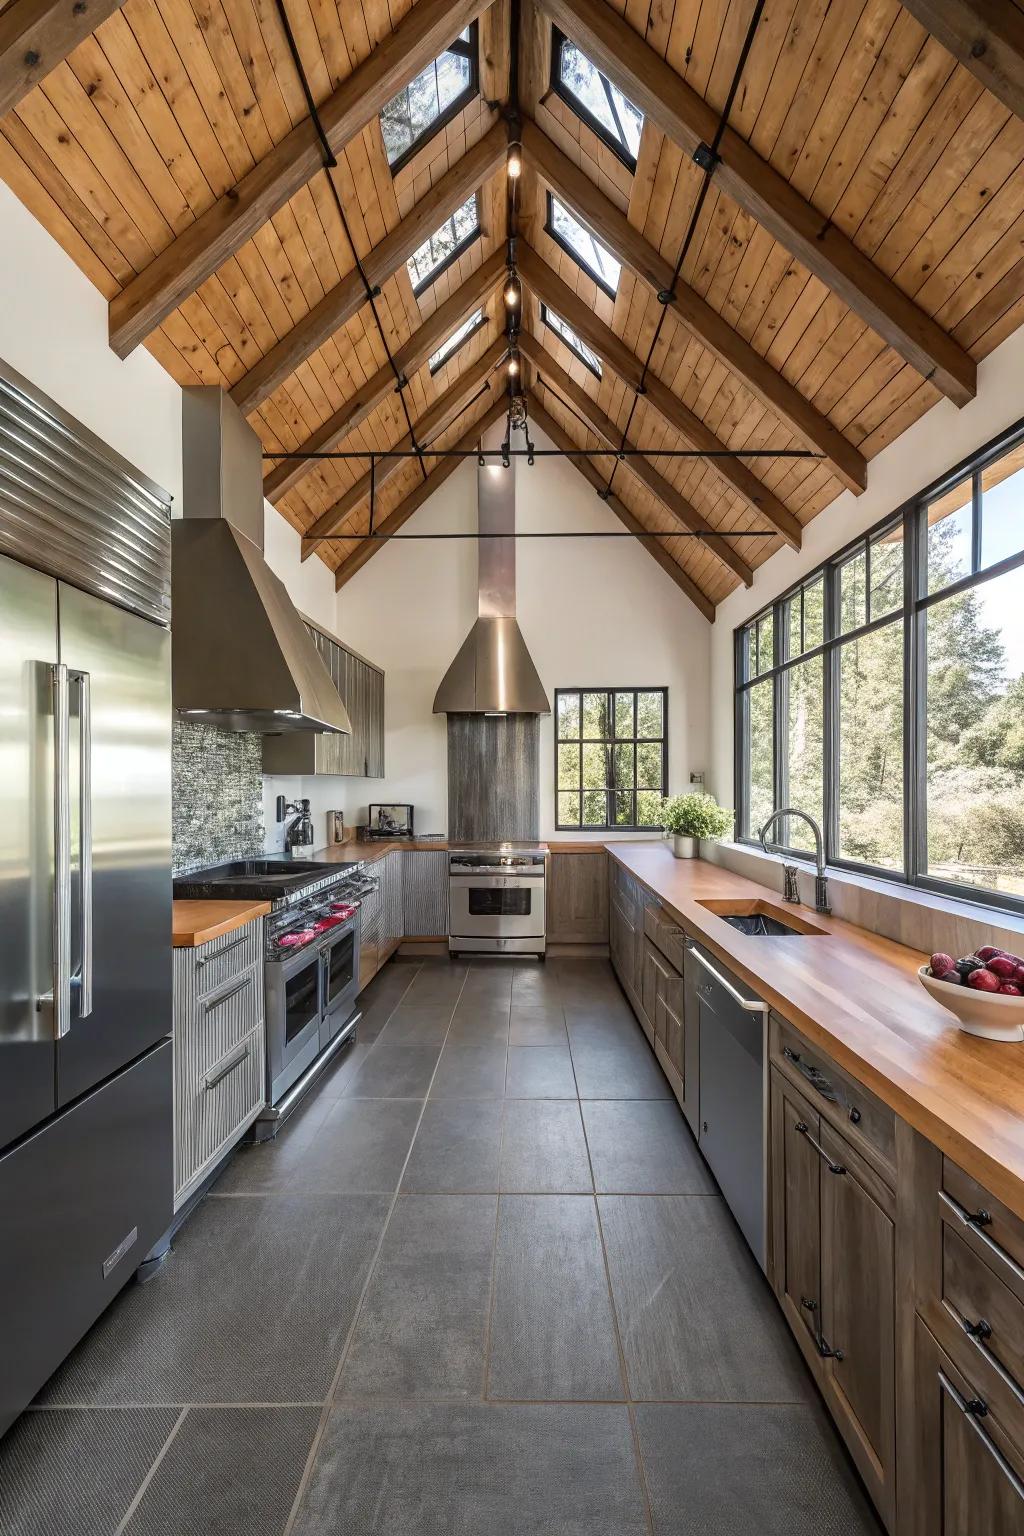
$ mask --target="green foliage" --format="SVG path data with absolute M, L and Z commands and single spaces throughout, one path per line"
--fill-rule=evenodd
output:
M 733 828 L 734 812 L 719 805 L 712 795 L 698 793 L 692 793 L 664 799 L 659 818 L 666 831 L 676 835 L 714 840 L 722 837 Z

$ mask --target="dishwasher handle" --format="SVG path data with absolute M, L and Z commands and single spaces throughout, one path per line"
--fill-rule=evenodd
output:
M 757 999 L 745 998 L 732 983 L 715 968 L 696 945 L 691 941 L 688 947 L 690 953 L 709 974 L 745 1012 L 767 1014 L 769 1005 Z

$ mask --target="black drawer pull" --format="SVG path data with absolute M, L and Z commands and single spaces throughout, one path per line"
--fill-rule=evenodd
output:
M 1018 1499 L 1024 1502 L 1024 1483 L 998 1447 L 980 1425 L 979 1420 L 987 1416 L 988 1408 L 984 1400 L 976 1397 L 964 1399 L 941 1369 L 938 1373 L 938 1384 L 956 1408 L 965 1415 L 971 1427 Z
M 840 1176 L 847 1174 L 847 1169 L 842 1165 L 835 1162 L 817 1140 L 810 1134 L 808 1126 L 803 1121 L 795 1123 L 795 1128 L 798 1133 L 802 1134 L 826 1164 L 830 1173 Z
M 849 1114 L 850 1121 L 854 1124 L 859 1124 L 862 1118 L 861 1111 L 855 1107 L 851 1107 Z
M 965 1219 L 968 1224 L 978 1227 L 990 1226 L 992 1222 L 992 1216 L 986 1209 L 980 1209 L 976 1212 L 972 1213 L 967 1213 Z
M 830 1103 L 839 1103 L 839 1097 L 831 1082 L 818 1067 L 803 1061 L 800 1053 L 793 1050 L 787 1046 L 783 1046 L 784 1057 L 789 1060 L 816 1091 Z
M 966 1319 L 963 1320 L 963 1327 L 968 1336 L 977 1340 L 986 1341 L 991 1338 L 992 1332 L 991 1326 L 983 1317 L 974 1322 L 970 1322 Z

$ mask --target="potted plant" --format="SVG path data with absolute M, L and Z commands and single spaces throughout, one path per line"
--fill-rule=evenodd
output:
M 712 795 L 701 793 L 690 793 L 667 798 L 662 803 L 661 820 L 666 832 L 672 835 L 673 852 L 676 857 L 685 858 L 697 857 L 699 839 L 716 840 L 722 837 L 732 828 L 734 812 L 718 804 Z

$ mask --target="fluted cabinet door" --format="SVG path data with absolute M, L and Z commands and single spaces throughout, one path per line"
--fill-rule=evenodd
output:
M 403 852 L 403 898 L 405 935 L 412 937 L 444 937 L 448 931 L 448 852 L 441 850 L 414 850 Z

